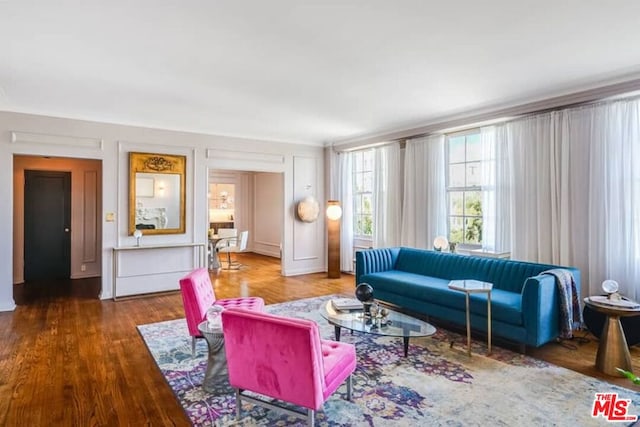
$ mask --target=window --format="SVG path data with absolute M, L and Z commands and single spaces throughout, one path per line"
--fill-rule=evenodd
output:
M 353 193 L 354 207 L 354 235 L 357 237 L 363 237 L 368 238 L 372 237 L 373 220 L 372 215 L 372 200 L 373 178 L 373 150 L 353 152 L 353 181 L 354 189 Z
M 482 185 L 481 172 L 483 157 L 482 147 L 479 130 L 447 136 L 447 178 L 448 234 L 450 242 L 478 246 L 482 244 L 483 223 L 482 216 L 483 189 Z

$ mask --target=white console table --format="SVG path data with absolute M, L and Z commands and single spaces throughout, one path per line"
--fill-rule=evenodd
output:
M 114 301 L 118 298 L 157 292 L 171 291 L 179 289 L 178 279 L 194 269 L 206 266 L 206 243 L 179 243 L 177 244 L 148 245 L 117 247 L 112 248 L 113 261 L 112 280 L 112 297 Z

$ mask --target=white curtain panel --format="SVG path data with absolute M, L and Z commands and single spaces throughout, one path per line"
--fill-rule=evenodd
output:
M 588 208 L 584 211 L 589 215 L 584 221 L 588 228 L 588 275 L 591 294 L 601 293 L 601 282 L 606 279 L 619 281 L 621 293 L 635 300 L 640 300 L 640 100 L 614 102 L 613 103 L 574 110 L 569 113 L 569 126 L 572 131 L 571 136 L 575 134 L 582 135 L 589 129 L 590 137 L 585 140 L 576 137 L 572 138 L 572 148 L 579 153 L 587 144 L 590 155 L 588 161 Z
M 511 178 L 505 185 L 511 186 L 511 210 L 512 231 L 511 252 L 513 258 L 548 263 L 564 263 L 570 259 L 565 251 L 569 250 L 568 238 L 567 205 L 569 199 L 568 186 L 566 181 L 569 168 L 569 158 L 561 146 L 562 141 L 556 130 L 558 113 L 553 112 L 511 122 L 504 125 L 510 148 Z
M 505 207 L 499 204 L 497 199 L 496 174 L 496 150 L 497 128 L 493 126 L 481 128 L 480 136 L 481 140 L 482 158 L 480 175 L 483 198 L 482 205 L 482 238 L 483 248 L 488 250 L 497 251 L 497 242 L 498 236 L 497 225 L 498 215 L 503 211 L 500 209 Z
M 446 236 L 446 201 L 444 151 L 445 135 L 436 135 L 407 141 L 405 155 L 404 193 L 402 213 L 401 242 L 403 246 L 422 248 L 432 248 L 434 238 L 440 235 Z
M 339 198 L 341 184 L 340 165 L 340 154 L 332 148 L 328 148 L 329 152 L 328 158 L 329 162 L 329 176 L 328 183 L 329 189 L 327 196 L 327 200 L 338 200 Z
M 337 169 L 339 176 L 337 181 L 338 185 L 336 186 L 337 198 L 341 203 L 342 210 L 341 227 L 341 252 L 340 256 L 341 262 L 341 271 L 350 272 L 354 270 L 353 260 L 353 256 L 354 247 L 353 242 L 354 238 L 353 229 L 353 155 L 349 152 L 343 152 L 338 154 Z
M 622 294 L 637 300 L 640 296 L 640 167 L 640 100 L 614 102 L 542 114 L 496 126 L 497 133 L 503 132 L 501 138 L 494 134 L 494 142 L 504 137 L 509 173 L 504 174 L 496 167 L 496 186 L 504 185 L 510 195 L 501 200 L 509 205 L 508 212 L 496 202 L 496 211 L 505 210 L 503 214 L 496 215 L 496 227 L 501 227 L 501 217 L 509 217 L 511 233 L 511 252 L 513 258 L 533 261 L 576 266 L 582 271 L 583 296 L 601 293 L 601 282 L 606 279 L 618 280 Z
M 374 148 L 373 217 L 373 244 L 375 248 L 396 246 L 400 245 L 401 221 L 401 177 L 400 146 L 396 143 Z

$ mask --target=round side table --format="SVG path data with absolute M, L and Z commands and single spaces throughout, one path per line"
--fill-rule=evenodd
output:
M 208 328 L 208 321 L 204 321 L 197 326 L 208 344 L 208 356 L 207 367 L 203 383 L 203 389 L 208 392 L 213 393 L 225 390 L 229 388 L 228 375 L 228 369 L 224 344 L 224 336 L 221 330 L 212 330 Z
M 587 306 L 593 310 L 606 315 L 604 326 L 600 337 L 596 360 L 596 368 L 603 373 L 613 376 L 620 376 L 616 368 L 624 369 L 628 371 L 632 370 L 631 358 L 623 329 L 620 320 L 621 317 L 634 316 L 640 315 L 640 308 L 633 309 L 603 304 L 593 301 L 588 297 L 583 300 Z

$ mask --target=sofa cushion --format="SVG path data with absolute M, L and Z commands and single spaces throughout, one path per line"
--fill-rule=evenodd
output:
M 374 298 L 377 293 L 388 293 L 402 295 L 406 297 L 448 307 L 459 310 L 465 310 L 465 293 L 447 288 L 450 280 L 394 270 L 380 272 L 363 275 L 361 280 L 371 285 L 374 289 Z M 491 293 L 492 305 L 492 319 L 515 325 L 523 325 L 522 317 L 521 294 L 494 288 Z M 487 312 L 486 294 L 470 294 L 470 313 L 486 316 Z
M 522 292 L 525 281 L 528 277 L 535 276 L 546 270 L 557 267 L 550 265 L 509 260 L 485 258 L 402 247 L 400 250 L 394 269 L 411 273 L 438 278 L 451 280 L 474 279 L 493 283 L 494 288 L 518 293 Z

